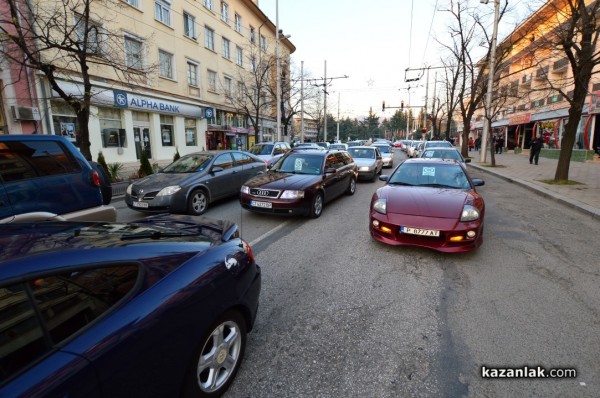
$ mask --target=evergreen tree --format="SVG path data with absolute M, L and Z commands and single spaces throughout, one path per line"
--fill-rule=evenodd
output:
M 140 167 L 138 171 L 138 175 L 140 178 L 143 177 L 153 174 L 153 169 L 147 156 L 146 151 L 142 150 L 142 152 L 140 158 Z

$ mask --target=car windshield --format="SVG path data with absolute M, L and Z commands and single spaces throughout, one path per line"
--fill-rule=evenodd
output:
M 374 159 L 375 157 L 375 152 L 373 149 L 369 148 L 355 148 L 353 147 L 348 149 L 348 153 L 354 158 L 359 158 Z
M 388 180 L 388 184 L 393 185 L 418 186 L 436 187 L 458 189 L 470 189 L 470 184 L 463 170 L 458 164 L 430 163 L 402 163 Z
M 454 150 L 444 150 L 428 149 L 423 152 L 421 157 L 426 158 L 433 158 L 448 159 L 457 160 L 462 162 L 463 160 L 461 156 L 458 151 Z
M 274 145 L 270 144 L 266 144 L 264 145 L 255 145 L 248 151 L 251 153 L 255 155 L 269 155 L 272 153 Z
M 391 153 L 390 146 L 386 145 L 377 145 L 376 147 L 381 151 L 379 152 L 386 153 Z
M 271 170 L 280 172 L 298 174 L 321 175 L 322 173 L 323 156 L 300 153 L 296 154 L 290 155 L 281 159 Z
M 214 155 L 210 154 L 193 154 L 182 157 L 176 161 L 165 167 L 163 170 L 164 173 L 190 173 L 203 171 L 209 164 Z
M 446 141 L 429 141 L 431 142 L 427 142 L 426 146 L 431 147 L 452 147 L 452 145 L 450 142 Z

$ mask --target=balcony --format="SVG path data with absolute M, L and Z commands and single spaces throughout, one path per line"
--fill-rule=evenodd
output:
M 552 70 L 553 73 L 561 74 L 565 72 L 568 68 L 569 62 L 568 58 L 564 58 L 555 62 L 554 62 Z
M 548 76 L 549 66 L 546 66 L 542 68 L 539 68 L 536 72 L 535 76 L 535 80 L 546 80 Z

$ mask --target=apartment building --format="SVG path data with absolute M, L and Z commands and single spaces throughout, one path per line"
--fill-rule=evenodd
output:
M 248 91 L 249 76 L 256 70 L 258 57 L 263 57 L 273 64 L 276 51 L 276 25 L 259 9 L 257 0 L 209 0 L 187 1 L 157 0 L 110 0 L 104 9 L 92 9 L 90 23 L 97 27 L 88 38 L 98 48 L 98 56 L 109 50 L 123 53 L 110 55 L 122 59 L 130 73 L 125 77 L 109 65 L 94 64 L 90 69 L 93 84 L 89 122 L 91 153 L 95 160 L 100 150 L 109 163 L 138 164 L 143 150 L 153 163 L 169 163 L 177 151 L 182 155 L 205 149 L 235 148 L 248 149 L 258 140 L 277 139 L 275 99 L 261 87 L 258 93 L 268 105 L 259 116 L 260 134 L 256 134 L 248 120 L 247 113 L 234 99 L 241 97 L 243 86 Z M 3 89 L 0 93 L 0 133 L 17 134 L 21 133 L 60 134 L 68 136 L 77 144 L 78 122 L 73 110 L 52 88 L 42 74 L 23 70 L 5 61 L 0 66 L 0 78 Z M 60 70 L 59 87 L 66 93 L 80 98 L 83 92 L 81 75 L 64 63 Z M 280 39 L 280 63 L 282 68 L 289 68 L 289 58 L 296 47 L 283 35 Z M 119 38 L 120 46 L 104 49 L 108 35 Z M 276 75 L 274 66 L 268 75 L 268 83 L 274 88 Z M 65 23 L 74 26 L 79 14 L 73 12 Z M 35 4 L 41 7 L 50 7 L 50 3 L 39 0 Z M 92 8 L 102 3 L 92 2 Z M 57 56 L 55 52 L 44 56 Z
M 499 48 L 510 48 L 508 55 L 501 64 L 497 71 L 499 78 L 492 95 L 499 107 L 496 117 L 492 124 L 492 134 L 504 137 L 505 147 L 510 150 L 517 148 L 528 149 L 531 140 L 539 131 L 544 139 L 546 148 L 559 149 L 568 116 L 569 102 L 554 88 L 560 88 L 567 96 L 572 97 L 574 88 L 572 72 L 567 57 L 558 46 L 550 48 L 548 39 L 552 29 L 557 29 L 556 21 L 565 17 L 558 12 L 559 1 L 548 2 L 518 27 L 500 44 Z M 600 78 L 593 74 L 588 91 L 588 95 L 578 129 L 574 149 L 592 149 L 600 146 L 600 121 L 598 117 L 600 106 L 598 100 L 600 93 Z M 474 118 L 472 135 L 476 137 L 482 133 L 485 111 L 482 107 Z
M 318 142 L 318 122 L 304 114 L 303 120 L 299 115 L 293 117 L 293 123 L 294 139 L 299 142 Z M 304 124 L 304 131 L 302 131 L 302 121 Z

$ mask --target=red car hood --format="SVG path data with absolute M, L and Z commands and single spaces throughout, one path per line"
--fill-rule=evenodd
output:
M 276 172 L 268 172 L 254 177 L 243 184 L 249 187 L 254 188 L 274 189 L 281 190 L 302 190 L 323 179 L 323 176 L 319 175 L 296 174 Z
M 473 193 L 467 190 L 453 189 L 444 189 L 428 187 L 417 187 L 395 186 L 388 185 L 381 188 L 379 192 L 379 198 L 383 198 L 387 199 L 387 212 L 390 213 L 412 215 L 418 215 L 430 217 L 459 219 L 465 203 L 473 203 Z

